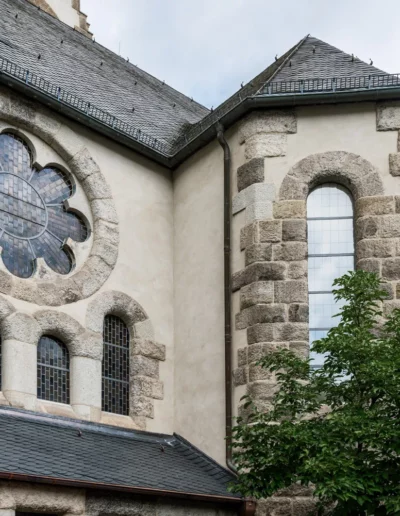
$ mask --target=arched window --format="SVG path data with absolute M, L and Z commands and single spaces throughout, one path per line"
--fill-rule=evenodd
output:
M 130 340 L 129 331 L 124 322 L 119 318 L 113 315 L 108 315 L 104 318 L 103 339 L 103 355 L 102 378 L 102 410 L 107 412 L 124 415 L 129 415 L 129 344 Z
M 38 343 L 37 378 L 37 394 L 39 399 L 68 404 L 70 403 L 70 362 L 68 349 L 61 341 L 49 336 L 42 336 Z
M 327 183 L 315 188 L 309 195 L 307 203 L 308 243 L 308 275 L 310 316 L 309 320 L 310 334 L 310 343 L 326 336 L 329 329 L 338 323 L 338 319 L 333 317 L 339 312 L 339 305 L 335 303 L 332 291 L 333 280 L 354 268 L 354 252 L 353 203 L 350 193 L 344 188 L 336 184 Z M 324 357 L 316 354 L 311 356 L 313 367 L 317 368 L 323 363 Z

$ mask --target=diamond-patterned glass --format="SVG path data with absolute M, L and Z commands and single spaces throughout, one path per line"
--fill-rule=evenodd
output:
M 339 318 L 334 316 L 340 311 L 340 304 L 334 301 L 332 290 L 333 280 L 354 269 L 354 222 L 352 198 L 347 190 L 339 185 L 327 183 L 316 188 L 309 195 L 307 203 L 308 235 L 308 269 L 310 328 L 310 346 L 314 340 L 325 337 L 329 329 L 339 323 Z M 315 369 L 321 366 L 325 356 L 311 352 L 312 365 Z
M 113 315 L 107 315 L 104 320 L 103 337 L 103 351 L 102 378 L 102 411 L 124 415 L 129 415 L 129 344 L 130 340 L 129 331 L 124 322 L 119 318 Z
M 36 258 L 43 257 L 49 267 L 61 274 L 68 274 L 72 268 L 73 258 L 70 250 L 65 249 L 65 241 L 69 238 L 77 242 L 84 242 L 88 236 L 88 229 L 84 221 L 75 213 L 65 211 L 64 202 L 74 193 L 74 187 L 68 174 L 54 167 L 47 167 L 37 171 L 32 164 L 32 153 L 24 141 L 14 134 L 4 133 L 0 135 L 0 243 L 3 261 L 8 270 L 16 276 L 27 278 L 33 274 Z
M 70 403 L 70 362 L 68 348 L 59 340 L 49 336 L 42 336 L 38 344 L 37 359 L 37 394 L 39 399 L 68 404 Z

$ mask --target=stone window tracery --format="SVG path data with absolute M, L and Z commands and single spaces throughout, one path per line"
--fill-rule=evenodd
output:
M 39 399 L 61 403 L 70 404 L 70 361 L 69 352 L 66 346 L 56 338 L 48 336 L 42 336 L 39 341 L 38 345 L 37 360 L 37 395 Z
M 88 228 L 83 220 L 75 213 L 66 211 L 64 203 L 74 192 L 74 185 L 68 174 L 53 166 L 47 166 L 40 170 L 34 167 L 32 152 L 22 139 L 12 133 L 2 133 L 0 137 L 0 245 L 2 249 L 2 259 L 7 269 L 16 276 L 26 279 L 34 274 L 36 258 L 43 258 L 51 269 L 60 274 L 68 274 L 73 267 L 74 259 L 72 252 L 66 245 L 66 241 L 69 237 L 76 242 L 84 242 L 88 236 Z
M 106 412 L 123 415 L 129 415 L 129 353 L 130 337 L 128 328 L 120 318 L 113 315 L 106 315 L 104 319 L 103 336 L 103 352 L 102 375 L 102 410 Z
M 329 329 L 336 325 L 339 319 L 334 317 L 339 311 L 340 305 L 335 302 L 332 292 L 333 280 L 354 269 L 354 214 L 352 198 L 349 192 L 344 188 L 336 184 L 326 183 L 316 188 L 309 194 L 307 204 L 308 248 L 309 321 L 310 343 L 326 336 Z M 324 356 L 311 353 L 313 367 L 319 367 L 323 362 Z

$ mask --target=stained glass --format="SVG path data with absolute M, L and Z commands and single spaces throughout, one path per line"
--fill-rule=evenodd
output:
M 353 206 L 351 197 L 347 190 L 336 184 L 324 184 L 311 192 L 308 198 L 307 205 L 308 231 L 308 256 L 310 325 L 310 346 L 313 341 L 325 337 L 329 329 L 339 323 L 339 318 L 334 316 L 340 311 L 340 304 L 335 302 L 332 292 L 333 280 L 354 269 L 354 251 Z M 321 366 L 325 357 L 311 352 L 312 365 L 315 369 Z
M 88 229 L 85 222 L 75 213 L 67 212 L 63 203 L 74 193 L 74 186 L 68 174 L 54 167 L 47 167 L 37 171 L 32 164 L 32 153 L 26 144 L 16 135 L 4 133 L 0 135 L 0 244 L 2 248 L 2 259 L 8 270 L 16 276 L 27 278 L 33 274 L 36 258 L 43 257 L 50 268 L 61 274 L 68 274 L 74 262 L 71 252 L 65 248 L 65 242 L 68 237 L 77 242 L 83 242 L 88 236 Z
M 129 415 L 129 330 L 123 321 L 118 317 L 111 315 L 107 315 L 104 320 L 103 339 L 102 393 L 102 410 L 107 412 L 125 415 Z
M 55 402 L 69 404 L 70 400 L 70 392 L 69 384 L 70 380 L 69 361 L 69 353 L 67 347 L 60 341 L 52 337 L 46 336 L 42 336 L 38 344 L 37 367 L 37 398 Z

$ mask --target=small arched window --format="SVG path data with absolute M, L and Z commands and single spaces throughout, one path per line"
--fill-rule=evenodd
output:
M 354 214 L 352 198 L 349 192 L 344 188 L 336 184 L 326 183 L 314 189 L 309 195 L 307 203 L 308 241 L 309 306 L 310 310 L 309 320 L 310 334 L 310 344 L 314 341 L 325 337 L 330 328 L 337 324 L 338 318 L 332 317 L 338 313 L 340 307 L 334 300 L 332 292 L 332 284 L 335 279 L 354 269 Z M 322 364 L 325 357 L 315 354 L 311 354 L 313 368 L 319 368 Z
M 48 336 L 42 336 L 38 343 L 37 378 L 37 395 L 39 399 L 68 404 L 70 403 L 70 363 L 69 352 L 66 346 L 56 338 Z
M 124 415 L 129 415 L 129 344 L 130 340 L 129 331 L 124 322 L 119 318 L 113 315 L 108 315 L 104 318 L 103 339 L 103 354 L 102 377 L 102 411 Z

